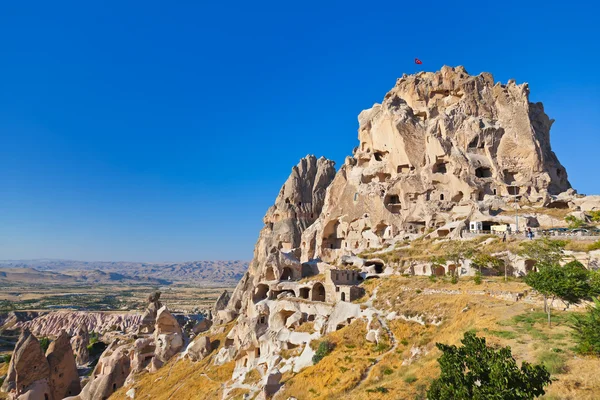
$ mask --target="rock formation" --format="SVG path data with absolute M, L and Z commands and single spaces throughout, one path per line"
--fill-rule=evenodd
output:
M 151 294 L 147 299 L 148 305 L 145 311 L 142 316 L 140 324 L 138 328 L 138 333 L 153 333 L 157 314 L 158 310 L 162 307 L 162 303 L 159 301 L 161 293 L 158 291 Z
M 530 104 L 528 84 L 517 85 L 513 80 L 505 85 L 494 82 L 491 74 L 469 75 L 463 67 L 443 67 L 439 72 L 402 76 L 381 103 L 359 114 L 359 144 L 336 174 L 331 161 L 308 156 L 295 167 L 267 214 L 248 271 L 238 284 L 225 310 L 215 309 L 215 326 L 237 320 L 223 347 L 215 357 L 216 364 L 236 360 L 232 380 L 241 383 L 247 372 L 261 366 L 263 396 L 269 396 L 277 391 L 281 374 L 290 370 L 297 371 L 311 363 L 312 352 L 308 343 L 325 333 L 334 331 L 358 318 L 374 321 L 373 312 L 350 302 L 362 295 L 361 282 L 366 278 L 395 273 L 382 259 L 362 259 L 359 254 L 366 250 L 391 248 L 398 243 L 426 235 L 459 238 L 470 221 L 507 224 L 509 217 L 496 215 L 490 211 L 517 199 L 543 204 L 559 201 L 559 194 L 574 203 L 566 171 L 550 148 L 549 131 L 552 123 L 540 103 Z M 383 329 L 370 329 L 369 339 L 377 342 L 385 329 L 378 318 L 373 324 Z M 281 350 L 301 348 L 301 354 L 284 361 L 279 355 Z M 305 323 L 312 323 L 311 329 L 295 330 Z M 535 223 L 525 218 L 523 223 Z M 420 269 L 423 274 L 433 271 Z
M 86 325 L 82 325 L 76 332 L 75 336 L 71 340 L 71 344 L 73 351 L 75 355 L 77 365 L 86 365 L 89 361 L 89 353 L 88 349 L 89 341 L 89 333 Z
M 166 306 L 162 306 L 157 313 L 154 335 L 155 353 L 153 364 L 159 367 L 170 359 L 175 354 L 180 351 L 183 346 L 183 337 L 181 328 L 175 317 L 169 312 Z
M 118 340 L 114 340 L 109 346 L 102 355 L 93 371 L 89 381 L 78 396 L 70 397 L 67 399 L 76 400 L 99 400 L 106 399 L 119 388 L 123 385 L 131 370 L 129 353 L 130 345 L 124 344 L 120 344 Z
M 57 337 L 63 329 L 70 335 L 74 335 L 82 326 L 86 326 L 88 332 L 104 333 L 115 327 L 126 333 L 137 331 L 142 316 L 138 313 L 121 313 L 99 312 L 67 311 L 56 311 L 37 316 L 36 318 L 22 321 L 18 321 L 14 324 L 13 329 L 28 329 L 35 335 L 39 337 Z
M 321 217 L 303 236 L 302 241 L 312 245 L 302 248 L 302 260 L 306 261 L 316 256 L 325 261 L 332 261 L 341 256 L 357 254 L 364 250 L 383 246 L 405 238 L 412 238 L 427 231 L 440 228 L 440 236 L 448 235 L 460 225 L 456 221 L 485 212 L 486 204 L 496 198 L 520 196 L 532 202 L 541 201 L 570 188 L 566 171 L 550 148 L 549 131 L 552 122 L 544 112 L 542 104 L 528 102 L 529 89 L 527 84 L 518 85 L 511 81 L 506 85 L 495 83 L 489 73 L 471 76 L 461 67 L 445 67 L 437 73 L 421 73 L 400 78 L 393 89 L 387 93 L 382 104 L 377 104 L 359 115 L 359 145 L 341 168 L 329 190 Z
M 50 370 L 49 381 L 50 387 L 52 391 L 54 399 L 62 399 L 68 396 L 76 395 L 80 392 L 81 388 L 74 355 L 71 346 L 69 337 L 65 331 L 62 331 L 58 338 L 51 343 L 46 353 L 46 356 Z
M 226 308 L 231 296 L 227 290 L 226 290 L 221 293 L 221 294 L 216 301 L 211 314 L 215 315 L 220 311 Z
M 193 361 L 197 361 L 201 360 L 207 356 L 211 352 L 212 348 L 210 338 L 206 336 L 202 336 L 194 339 L 190 344 L 186 350 L 186 355 Z

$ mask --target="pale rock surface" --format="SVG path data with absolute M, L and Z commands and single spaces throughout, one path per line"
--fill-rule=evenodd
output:
M 206 357 L 212 350 L 210 339 L 208 336 L 202 336 L 200 337 L 196 337 L 188 346 L 185 352 L 189 359 L 193 361 L 199 361 Z
M 102 355 L 93 371 L 89 381 L 78 396 L 70 397 L 71 400 L 101 400 L 108 397 L 124 384 L 126 379 L 131 372 L 129 350 L 130 352 L 130 345 L 122 345 L 116 340 L 109 345 Z
M 63 399 L 64 397 L 76 395 L 81 391 L 81 388 L 74 355 L 71 347 L 69 335 L 63 330 L 58 338 L 50 343 L 46 355 L 50 371 L 49 378 L 49 383 L 52 390 L 54 399 Z
M 87 325 L 82 325 L 71 339 L 71 345 L 76 358 L 77 365 L 86 365 L 89 361 L 89 352 L 88 348 L 89 342 L 89 333 L 87 329 Z
M 183 337 L 181 328 L 177 320 L 168 310 L 166 306 L 162 306 L 157 313 L 154 334 L 155 354 L 153 363 L 159 366 L 166 362 L 175 354 L 180 351 L 183 346 Z

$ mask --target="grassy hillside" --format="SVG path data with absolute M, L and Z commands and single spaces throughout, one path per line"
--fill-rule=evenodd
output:
M 286 372 L 282 380 L 284 386 L 274 398 L 285 399 L 292 396 L 298 399 L 425 399 L 425 392 L 431 381 L 439 375 L 437 359 L 441 355 L 434 343 L 458 344 L 465 331 L 472 330 L 487 338 L 489 344 L 496 346 L 510 346 L 517 361 L 542 362 L 549 368 L 554 381 L 547 390 L 546 399 L 600 399 L 600 380 L 596 374 L 600 369 L 600 359 L 575 355 L 567 323 L 569 311 L 555 311 L 553 328 L 547 328 L 545 315 L 539 304 L 525 295 L 529 288 L 518 280 L 504 282 L 502 278 L 485 278 L 481 285 L 475 285 L 472 279 L 463 278 L 455 285 L 447 279 L 432 280 L 426 277 L 394 277 L 368 281 L 369 292 L 375 293 L 372 306 L 385 311 L 378 318 L 387 321 L 390 330 L 377 345 L 366 341 L 367 321 L 360 320 L 323 338 L 333 343 L 335 348 L 317 364 L 295 374 Z M 155 374 L 141 374 L 136 385 L 136 398 L 169 399 L 221 399 L 225 384 L 232 372 L 233 362 L 216 368 L 211 357 L 197 363 L 186 361 L 172 362 Z M 229 398 L 240 398 L 249 391 L 240 388 L 231 390 Z M 125 399 L 125 392 L 130 388 L 122 388 L 110 399 Z M 230 325 L 222 333 L 212 338 L 222 342 Z M 515 294 L 525 294 L 524 299 L 519 301 L 509 300 Z M 398 317 L 387 320 L 390 312 L 394 312 Z M 259 379 L 257 374 L 246 379 Z

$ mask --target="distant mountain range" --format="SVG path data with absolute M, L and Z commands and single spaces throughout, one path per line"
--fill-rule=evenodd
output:
M 239 260 L 227 261 L 195 261 L 176 263 L 115 262 L 40 259 L 38 260 L 0 260 L 0 282 L 54 283 L 75 284 L 93 283 L 98 284 L 123 283 L 132 284 L 136 283 L 153 284 L 187 284 L 211 286 L 236 285 L 248 268 L 248 262 Z

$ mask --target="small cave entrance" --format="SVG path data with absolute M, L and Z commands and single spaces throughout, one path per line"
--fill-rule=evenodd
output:
M 570 208 L 569 207 L 569 205 L 567 201 L 562 201 L 558 200 L 560 201 L 554 201 L 547 205 L 547 208 L 564 209 Z
M 448 273 L 452 274 L 450 275 L 455 275 L 456 271 L 458 267 L 456 264 L 452 264 L 448 266 Z
M 478 147 L 479 141 L 479 137 L 477 136 L 475 136 L 472 141 L 468 144 L 468 149 L 476 149 Z
M 444 201 L 444 195 L 442 192 L 439 196 L 440 201 Z
M 310 289 L 308 288 L 300 288 L 299 291 L 299 297 L 305 299 L 309 299 Z
M 514 196 L 519 195 L 520 191 L 520 188 L 517 186 L 508 186 L 507 188 L 508 194 Z
M 481 178 L 491 178 L 492 176 L 492 171 L 490 168 L 486 167 L 480 167 L 476 169 L 475 172 L 476 177 Z
M 442 161 L 438 161 L 437 163 L 433 165 L 433 169 L 432 171 L 433 173 L 446 174 L 447 172 L 447 162 Z
M 302 278 L 303 278 L 315 275 L 313 269 L 311 265 L 307 263 L 303 263 L 301 268 L 301 272 Z
M 400 174 L 406 174 L 415 169 L 415 168 L 407 164 L 405 164 L 397 166 L 397 173 Z
M 525 270 L 527 273 L 532 271 L 536 271 L 537 269 L 535 266 L 536 262 L 535 260 L 529 259 L 527 260 L 525 260 Z
M 280 280 L 283 281 L 289 281 L 293 280 L 293 270 L 289 267 L 284 267 L 282 272 Z
M 384 200 L 384 204 L 389 211 L 393 213 L 400 213 L 402 207 L 399 195 L 395 194 L 389 194 L 385 196 Z
M 384 269 L 384 263 L 381 261 L 371 260 L 367 260 L 364 265 L 367 267 L 373 266 L 374 268 L 375 273 L 379 274 L 383 273 Z
M 520 180 L 521 176 L 519 172 L 510 171 L 506 169 L 504 171 L 503 169 L 504 181 L 507 184 L 511 184 Z
M 377 151 L 373 153 L 373 156 L 376 161 L 383 161 L 383 160 L 385 157 L 385 153 L 378 151 Z
M 346 301 L 346 296 L 345 292 L 342 292 L 341 295 L 341 301 Z
M 444 266 L 438 265 L 437 265 L 432 268 L 433 274 L 433 275 L 438 276 L 444 276 L 445 274 L 445 270 Z
M 267 299 L 268 296 L 269 286 L 265 284 L 260 284 L 256 286 L 255 292 L 253 298 L 253 302 L 256 303 L 263 300 Z
M 325 288 L 322 284 L 318 282 L 313 286 L 311 300 L 314 301 L 319 301 L 324 302 L 326 297 L 326 293 Z
M 460 191 L 454 195 L 451 199 L 454 202 L 459 202 L 463 199 L 464 195 L 462 191 Z

